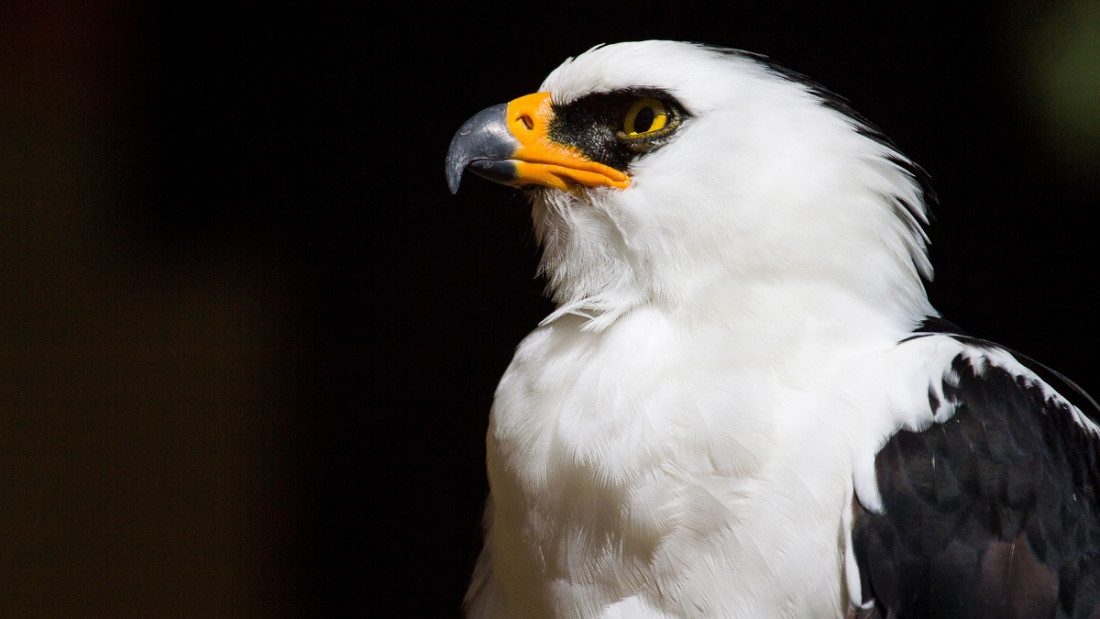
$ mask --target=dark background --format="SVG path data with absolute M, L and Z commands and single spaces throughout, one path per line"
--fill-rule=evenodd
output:
M 15 2 L 0 10 L 0 617 L 455 616 L 480 543 L 479 518 L 485 492 L 483 436 L 493 389 L 517 342 L 546 313 L 526 206 L 514 191 L 471 178 L 453 198 L 446 190 L 441 162 L 454 129 L 479 109 L 535 90 L 548 70 L 597 43 L 646 38 L 682 39 L 756 50 L 842 94 L 930 172 L 941 201 L 931 233 L 936 307 L 967 330 L 1035 356 L 1100 393 L 1095 211 L 1100 205 L 1095 114 L 1065 116 L 1096 82 L 1098 47 L 1095 3 L 908 3 L 904 13 L 884 6 L 771 1 L 746 3 L 483 3 L 430 8 L 427 4 L 297 6 L 245 4 Z

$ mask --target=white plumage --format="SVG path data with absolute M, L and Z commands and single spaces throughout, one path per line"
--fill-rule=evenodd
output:
M 852 612 L 921 616 L 922 606 L 874 603 L 887 587 L 872 543 L 852 539 L 872 515 L 889 520 L 875 457 L 895 435 L 947 428 L 964 401 L 957 392 L 981 383 L 995 366 L 1017 378 L 1023 399 L 1038 389 L 1057 414 L 1035 410 L 1037 420 L 1067 414 L 1094 454 L 1095 425 L 1007 352 L 964 337 L 913 332 L 935 315 L 921 282 L 932 275 L 924 246 L 925 199 L 916 167 L 866 123 L 818 87 L 748 54 L 674 42 L 648 41 L 598 47 L 559 66 L 539 88 L 549 97 L 537 107 L 499 106 L 471 120 L 456 137 L 447 163 L 453 189 L 465 168 L 502 182 L 528 187 L 548 290 L 558 309 L 521 343 L 496 392 L 487 441 L 491 495 L 486 515 L 485 547 L 468 594 L 468 613 L 475 617 L 836 617 Z M 557 165 L 560 154 L 602 164 L 629 177 L 626 188 L 554 174 L 563 184 L 522 167 Z M 623 106 L 657 99 L 657 122 L 633 135 L 623 127 Z M 988 539 L 958 536 L 977 551 L 977 577 L 992 566 Z M 553 156 L 510 153 L 517 141 L 549 148 Z M 927 452 L 909 450 L 906 457 L 923 461 Z M 977 369 L 962 375 L 953 362 Z

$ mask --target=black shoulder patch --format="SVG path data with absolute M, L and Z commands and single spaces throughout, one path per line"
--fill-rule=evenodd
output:
M 1091 617 L 1100 616 L 1100 506 L 1096 492 L 1100 477 L 1100 439 L 1078 424 L 1068 406 L 1061 400 L 1046 398 L 1042 386 L 994 365 L 978 369 L 962 354 L 955 359 L 943 385 L 944 397 L 957 407 L 954 416 L 921 432 L 898 431 L 876 456 L 875 470 L 885 512 L 880 515 L 867 511 L 855 501 L 852 540 L 866 599 L 875 599 L 875 613 L 884 617 Z
M 968 335 L 956 325 L 938 317 L 927 317 L 911 336 L 902 340 L 902 342 L 929 335 L 940 334 L 949 336 L 958 341 L 965 343 L 978 349 L 999 350 L 1009 353 L 1022 365 L 1033 372 L 1078 409 L 1093 422 L 1100 425 L 1100 404 L 1092 396 L 1076 383 L 1061 373 L 1026 355 L 986 340 Z

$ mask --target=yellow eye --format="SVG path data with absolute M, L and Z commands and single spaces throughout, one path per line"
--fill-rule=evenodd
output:
M 623 123 L 623 131 L 627 137 L 639 137 L 657 132 L 666 127 L 670 119 L 670 114 L 665 104 L 656 98 L 648 97 L 637 100 L 629 109 Z

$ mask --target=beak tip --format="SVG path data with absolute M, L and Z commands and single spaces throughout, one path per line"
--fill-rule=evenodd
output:
M 469 163 L 463 153 L 452 145 L 452 147 L 449 151 L 446 159 L 445 172 L 448 189 L 452 195 L 456 194 L 466 167 Z

